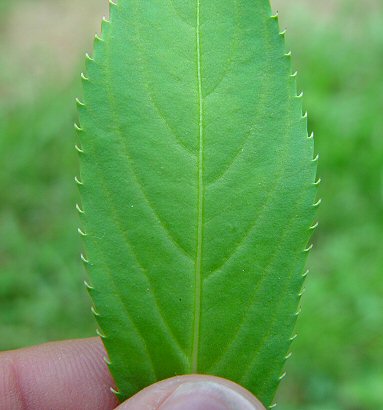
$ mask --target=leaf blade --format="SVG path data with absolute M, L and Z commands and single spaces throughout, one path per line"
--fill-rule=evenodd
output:
M 95 289 L 91 293 L 111 362 L 110 367 L 123 398 L 156 381 L 177 374 L 196 372 L 216 374 L 242 383 L 267 404 L 271 403 L 289 345 L 303 279 L 301 275 L 314 212 L 316 162 L 312 162 L 312 140 L 307 138 L 307 125 L 291 71 L 290 55 L 285 55 L 283 38 L 267 1 L 195 1 L 144 2 L 121 0 L 111 11 L 111 24 L 104 23 L 102 40 L 96 39 L 94 60 L 88 63 L 84 86 L 85 106 L 80 107 L 83 218 L 87 233 L 85 240 L 89 262 L 88 269 Z

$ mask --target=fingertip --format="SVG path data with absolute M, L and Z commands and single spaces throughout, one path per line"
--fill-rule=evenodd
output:
M 176 377 L 159 382 L 146 388 L 124 403 L 117 408 L 119 410 L 140 410 L 144 408 L 148 410 L 264 410 L 265 408 L 252 394 L 242 387 L 235 383 L 218 377 L 198 375 L 185 375 Z

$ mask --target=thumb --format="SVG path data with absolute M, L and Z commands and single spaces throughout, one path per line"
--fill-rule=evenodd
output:
M 233 382 L 218 377 L 197 375 L 189 375 L 176 377 L 159 382 L 146 388 L 116 408 L 116 410 L 218 410 L 265 410 L 265 407 L 248 391 Z

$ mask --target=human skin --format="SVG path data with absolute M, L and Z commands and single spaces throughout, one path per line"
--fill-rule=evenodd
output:
M 35 347 L 0 353 L 0 410 L 113 410 L 175 410 L 179 409 L 190 410 L 250 410 L 255 409 L 260 410 L 265 409 L 256 398 L 243 388 L 227 380 L 209 376 L 196 375 L 180 376 L 160 382 L 146 388 L 127 401 L 120 405 L 110 389 L 114 384 L 104 360 L 106 353 L 99 338 L 46 343 Z

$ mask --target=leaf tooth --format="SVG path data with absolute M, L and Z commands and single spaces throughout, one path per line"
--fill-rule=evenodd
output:
M 101 37 L 109 28 L 110 24 L 110 20 L 109 20 L 104 16 L 102 17 L 101 28 Z M 101 40 L 102 41 L 104 41 L 102 37 Z
M 84 237 L 88 235 L 80 229 L 82 228 L 79 228 L 77 229 L 79 234 Z
M 298 71 L 293 72 L 295 73 L 290 74 L 290 77 L 295 78 L 297 77 L 298 73 Z
M 85 103 L 83 103 L 83 102 L 78 99 L 80 98 L 76 98 L 75 100 L 77 105 L 79 106 L 77 107 L 85 107 Z
M 112 387 L 110 387 L 110 390 L 114 395 L 118 397 L 121 402 L 124 398 L 123 394 L 116 390 Z
M 103 359 L 105 363 L 109 366 L 111 366 L 112 363 L 111 362 L 107 356 L 103 356 Z
M 95 41 L 102 42 L 104 42 L 104 38 L 103 40 L 101 36 L 100 38 L 100 35 L 96 33 L 94 37 L 95 39 Z
M 101 315 L 96 311 L 94 306 L 90 306 L 92 307 L 90 308 L 92 313 L 95 317 L 100 317 Z
M 82 72 L 80 75 L 81 79 L 84 81 L 89 81 L 89 78 Z
M 287 31 L 286 27 L 285 29 L 280 32 L 279 34 L 280 36 L 284 37 Z
M 302 278 L 306 278 L 309 273 L 309 269 L 308 269 L 302 274 Z
M 311 133 L 308 137 L 309 140 L 313 140 L 314 138 L 314 132 L 311 132 Z M 307 115 L 307 112 L 306 113 Z
M 93 62 L 95 61 L 93 57 L 92 57 L 87 53 L 85 53 L 85 57 L 87 61 Z
M 76 123 L 74 123 L 74 127 L 76 131 L 81 132 L 83 131 L 83 128 L 79 127 L 81 126 Z
M 312 162 L 317 162 L 319 159 L 319 154 L 317 154 L 312 160 Z
M 81 252 L 80 256 L 81 260 L 86 264 L 89 264 L 89 260 L 85 258 L 85 257 Z
M 321 183 L 321 178 L 320 178 L 312 184 L 315 186 L 319 186 Z
M 75 147 L 76 151 L 81 154 L 85 153 L 84 152 L 76 143 Z
M 309 229 L 309 230 L 313 230 L 312 231 L 316 229 L 318 226 L 319 224 L 318 220 L 317 222 L 310 226 Z
M 76 207 L 77 211 L 81 214 L 84 214 L 85 213 L 81 208 L 78 203 L 77 205 L 76 203 Z
M 280 381 L 286 376 L 286 371 L 282 373 L 278 378 L 279 382 Z
M 103 334 L 101 330 L 97 328 L 96 329 L 96 333 L 101 339 L 105 339 L 108 337 L 104 334 Z
M 296 98 L 300 98 L 299 99 L 303 97 L 304 94 L 302 90 L 301 93 L 297 95 L 296 94 Z
M 301 291 L 298 293 L 298 297 L 301 298 L 306 291 L 306 289 L 304 286 Z
M 75 178 L 74 178 L 77 185 L 82 186 L 83 184 L 84 183 L 80 181 L 76 175 Z
M 269 409 L 272 409 L 276 407 L 277 405 L 277 403 L 273 403 L 273 404 L 269 406 Z
M 292 356 L 292 352 L 290 352 L 283 358 L 286 360 L 287 360 Z
M 295 334 L 291 337 L 290 337 L 289 341 L 291 342 L 295 340 L 296 339 L 298 335 L 296 334 Z
M 284 56 L 290 58 L 292 55 L 291 49 L 290 51 L 284 54 Z
M 312 205 L 314 208 L 318 208 L 320 205 L 322 201 L 322 199 L 319 199 L 317 202 Z
M 88 291 L 93 291 L 94 289 L 94 287 L 89 284 L 85 279 L 84 282 L 83 282 Z
M 271 20 L 272 19 L 278 20 L 279 19 L 279 15 L 277 10 L 275 13 L 275 14 L 270 16 Z
M 307 111 L 302 115 L 302 119 L 307 119 L 308 117 L 308 112 Z M 309 138 L 310 140 L 311 135 Z
M 314 245 L 312 244 L 311 244 L 302 251 L 305 253 L 309 253 L 312 249 Z
M 300 306 L 294 315 L 296 317 L 298 317 L 300 315 L 301 311 L 301 307 Z
M 109 0 L 109 3 L 110 7 L 114 7 L 117 6 L 117 3 L 112 0 Z

